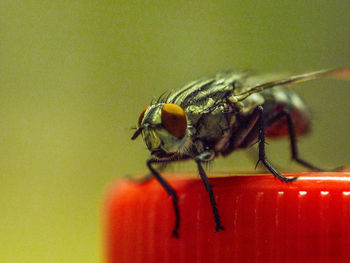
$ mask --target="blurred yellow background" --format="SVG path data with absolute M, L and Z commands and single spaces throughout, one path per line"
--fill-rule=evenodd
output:
M 146 172 L 145 163 L 148 153 L 141 139 L 134 142 L 130 140 L 132 133 L 130 127 L 135 126 L 141 109 L 164 91 L 179 88 L 189 81 L 224 70 L 251 69 L 260 72 L 285 72 L 300 73 L 311 70 L 350 65 L 350 4 L 349 0 L 335 1 L 192 1 L 61 1 L 38 0 L 17 1 L 1 0 L 0 8 L 0 262 L 85 262 L 101 262 L 102 240 L 100 228 L 102 199 L 107 183 L 127 173 Z M 312 136 L 301 140 L 300 150 L 304 159 L 329 167 L 349 163 L 350 152 L 349 147 L 350 83 L 334 80 L 319 80 L 301 85 L 297 88 L 314 112 L 314 130 Z M 254 165 L 243 151 L 224 159 L 219 159 L 211 170 L 254 170 Z M 269 158 L 282 167 L 288 167 L 290 163 L 288 141 L 268 144 Z M 188 168 L 194 170 L 195 166 L 190 163 Z

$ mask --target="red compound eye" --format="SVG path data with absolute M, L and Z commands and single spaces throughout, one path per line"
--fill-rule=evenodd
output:
M 150 106 L 146 106 L 141 112 L 138 120 L 138 125 L 140 126 L 144 117 L 144 115 L 146 111 Z
M 165 104 L 162 109 L 161 114 L 162 124 L 167 131 L 174 136 L 178 138 L 180 138 L 184 136 L 186 132 L 187 124 L 186 114 L 183 109 L 179 106 L 175 104 Z

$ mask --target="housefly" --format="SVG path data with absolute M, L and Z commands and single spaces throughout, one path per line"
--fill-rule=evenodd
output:
M 192 82 L 178 91 L 164 95 L 142 110 L 138 120 L 138 126 L 132 138 L 133 141 L 141 134 L 147 147 L 151 153 L 151 157 L 146 163 L 151 173 L 171 197 L 175 213 L 175 223 L 172 234 L 177 238 L 180 221 L 180 216 L 177 193 L 153 165 L 158 163 L 165 164 L 182 160 L 191 159 L 196 162 L 199 174 L 208 193 L 216 226 L 216 231 L 224 230 L 219 214 L 211 185 L 202 164 L 208 162 L 220 155 L 225 156 L 236 150 L 246 148 L 258 142 L 258 163 L 260 162 L 276 177 L 283 182 L 294 182 L 296 177 L 289 178 L 282 175 L 268 161 L 265 154 L 265 137 L 275 137 L 288 136 L 290 141 L 292 159 L 304 166 L 313 170 L 322 170 L 299 157 L 296 141 L 297 136 L 307 133 L 310 127 L 310 114 L 306 106 L 299 96 L 287 86 L 294 84 L 324 77 L 350 79 L 350 68 L 324 70 L 268 81 L 264 77 L 254 76 L 246 72 L 220 73 L 213 77 L 200 79 Z

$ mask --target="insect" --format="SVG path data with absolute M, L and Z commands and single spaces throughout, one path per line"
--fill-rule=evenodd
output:
M 201 79 L 190 83 L 178 91 L 161 96 L 157 101 L 153 102 L 142 110 L 138 120 L 138 126 L 132 137 L 132 141 L 142 134 L 145 143 L 151 154 L 151 158 L 146 163 L 151 173 L 171 197 L 175 214 L 175 223 L 172 235 L 178 238 L 178 231 L 180 224 L 180 216 L 177 193 L 154 166 L 156 164 L 163 164 L 190 159 L 196 162 L 199 174 L 208 193 L 217 231 L 224 230 L 214 197 L 212 188 L 202 164 L 208 162 L 220 155 L 225 156 L 237 150 L 247 148 L 258 141 L 258 163 L 261 162 L 272 174 L 283 182 L 294 182 L 297 177 L 289 178 L 279 173 L 268 161 L 265 154 L 265 137 L 272 137 L 289 136 L 292 158 L 300 164 L 313 170 L 322 170 L 304 160 L 299 157 L 296 141 L 297 136 L 308 132 L 310 125 L 310 114 L 305 104 L 295 92 L 286 86 L 315 79 L 326 77 L 350 79 L 350 68 L 340 69 L 324 70 L 268 81 L 262 77 L 253 76 L 246 72 L 220 73 L 213 77 Z

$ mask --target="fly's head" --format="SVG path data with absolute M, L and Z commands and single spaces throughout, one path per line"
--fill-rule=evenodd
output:
M 132 140 L 136 139 L 141 133 L 146 145 L 154 158 L 161 160 L 168 160 L 178 158 L 185 149 L 189 136 L 189 125 L 185 111 L 178 105 L 170 103 L 159 103 L 145 107 L 141 112 L 138 122 L 138 127 L 132 138 Z

